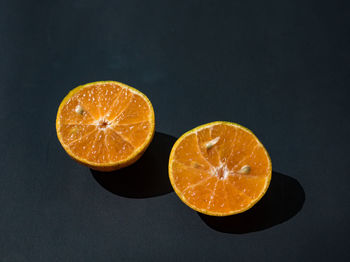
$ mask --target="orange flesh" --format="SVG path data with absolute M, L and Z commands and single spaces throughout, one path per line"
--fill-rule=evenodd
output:
M 154 113 L 151 105 L 147 98 L 141 93 L 126 86 L 122 86 L 115 82 L 96 82 L 84 86 L 72 95 L 59 110 L 57 121 L 57 129 L 61 143 L 69 154 L 81 161 L 93 165 L 111 164 L 126 160 L 134 155 L 137 150 L 146 146 L 154 132 Z
M 269 184 L 271 176 L 271 162 L 267 152 L 255 135 L 248 130 L 238 125 L 225 122 L 216 122 L 203 126 L 188 132 L 178 140 L 173 149 L 170 157 L 169 168 L 169 176 L 175 191 L 184 202 L 194 209 L 205 214 L 221 216 L 243 212 L 255 204 L 265 193 Z M 250 168 L 249 172 L 245 172 L 243 167 L 248 165 Z

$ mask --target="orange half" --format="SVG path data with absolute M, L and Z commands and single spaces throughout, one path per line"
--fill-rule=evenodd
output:
M 267 190 L 271 180 L 272 166 L 268 153 L 262 144 L 252 132 L 243 126 L 233 123 L 219 121 L 206 124 L 189 131 L 180 137 L 172 148 L 169 161 L 169 177 L 175 192 L 184 203 L 196 211 L 209 215 L 216 216 L 227 216 L 243 212 L 249 209 L 262 198 Z
M 119 82 L 111 81 L 101 81 L 87 84 L 78 87 L 74 89 L 64 98 L 59 107 L 56 120 L 56 128 L 58 139 L 67 153 L 78 162 L 96 170 L 105 171 L 112 171 L 130 165 L 139 159 L 150 143 L 154 135 L 155 127 L 154 111 L 151 103 L 147 97 L 139 91 L 129 86 Z

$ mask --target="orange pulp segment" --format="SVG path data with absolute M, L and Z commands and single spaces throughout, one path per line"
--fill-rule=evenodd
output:
M 218 216 L 224 216 L 231 215 L 243 212 L 247 210 L 260 200 L 267 190 L 271 179 L 272 165 L 268 153 L 262 144 L 252 132 L 243 126 L 233 123 L 218 121 L 203 125 L 189 131 L 180 137 L 172 148 L 169 161 L 169 177 L 175 192 L 184 203 L 196 211 L 209 215 Z
M 56 120 L 56 128 L 58 139 L 67 153 L 75 160 L 93 169 L 103 171 L 112 171 L 129 165 L 135 162 L 139 158 L 149 145 L 153 137 L 155 129 L 154 111 L 151 103 L 147 97 L 139 91 L 129 86 L 119 82 L 111 81 L 102 81 L 86 84 L 78 87 L 74 89 L 64 98 L 59 107 Z

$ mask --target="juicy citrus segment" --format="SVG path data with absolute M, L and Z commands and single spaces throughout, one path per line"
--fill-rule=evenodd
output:
M 123 134 L 122 137 L 123 139 L 131 144 L 135 147 L 138 147 L 142 145 L 142 141 L 146 138 L 150 131 L 151 131 L 152 127 L 151 123 L 147 121 L 143 121 L 141 122 L 129 124 L 124 124 L 116 125 L 111 128 L 116 134 Z
M 212 189 L 215 188 L 217 181 L 214 177 L 209 177 L 205 179 L 204 180 L 195 182 L 196 183 L 191 186 L 187 187 L 187 189 L 183 191 L 183 196 L 190 205 L 190 206 L 194 206 L 198 209 L 201 210 L 205 209 L 210 205 L 212 196 Z
M 179 190 L 184 191 L 184 193 L 190 193 L 192 188 L 194 188 L 201 183 L 204 183 L 207 179 L 212 178 L 211 174 L 207 171 L 203 169 L 194 167 L 195 166 L 187 166 L 180 162 L 174 162 L 173 165 L 176 170 L 177 170 L 178 174 L 179 175 L 174 178 L 176 184 L 179 186 Z
M 121 124 L 138 123 L 143 121 L 147 121 L 149 116 L 144 114 L 140 114 L 140 112 L 145 112 L 149 111 L 149 107 L 145 100 L 141 97 L 136 95 L 133 95 L 128 102 L 126 109 L 122 111 L 118 117 L 118 123 Z
M 227 181 L 224 182 L 225 186 L 226 196 L 227 201 L 226 202 L 225 207 L 227 206 L 231 209 L 233 210 L 242 208 L 250 205 L 251 198 L 247 197 L 243 192 L 236 188 L 232 186 L 231 182 Z
M 87 105 L 84 108 L 80 105 L 84 104 L 77 98 L 79 97 L 72 97 L 61 110 L 60 114 L 59 119 L 61 125 L 79 125 L 77 124 L 84 125 L 93 125 L 96 120 L 99 117 L 97 112 L 96 112 L 95 108 L 91 108 L 91 106 Z
M 189 134 L 187 138 L 183 140 L 182 144 L 178 146 L 176 151 L 174 151 L 174 159 L 188 166 L 193 167 L 199 168 L 199 167 L 205 170 L 210 170 L 211 166 L 210 162 L 201 154 L 198 144 L 196 135 L 194 134 Z
M 100 81 L 80 86 L 71 91 L 62 102 L 57 113 L 56 126 L 57 134 L 60 141 L 64 148 L 71 157 L 84 164 L 94 169 L 105 171 L 114 170 L 130 164 L 136 161 L 142 154 L 148 146 L 153 136 L 155 128 L 153 107 L 147 97 L 137 90 L 122 83 L 111 81 Z
M 267 152 L 261 143 L 253 133 L 247 129 L 237 124 L 226 122 L 214 122 L 196 128 L 184 134 L 175 144 L 171 152 L 169 163 L 169 177 L 173 187 L 177 194 L 185 204 L 198 211 L 206 214 L 220 216 L 230 215 L 242 212 L 253 206 L 265 193 L 268 187 L 271 177 L 272 168 L 270 158 Z

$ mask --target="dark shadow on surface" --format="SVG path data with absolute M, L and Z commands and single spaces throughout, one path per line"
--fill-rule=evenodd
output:
M 202 220 L 211 228 L 217 231 L 226 233 L 241 234 L 263 230 L 284 222 L 296 215 L 302 208 L 305 201 L 305 193 L 299 182 L 293 178 L 273 171 L 271 183 L 267 192 L 263 198 L 251 209 L 243 213 L 226 217 L 213 217 L 198 213 Z
M 152 141 L 149 147 L 143 155 L 137 162 L 130 166 L 113 172 L 101 172 L 90 169 L 93 176 L 98 183 L 107 190 L 117 195 L 130 198 L 147 198 L 166 194 L 172 192 L 173 190 L 168 177 L 168 162 L 171 149 L 177 138 L 162 133 L 156 132 Z

